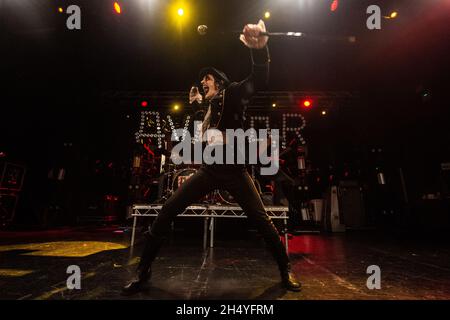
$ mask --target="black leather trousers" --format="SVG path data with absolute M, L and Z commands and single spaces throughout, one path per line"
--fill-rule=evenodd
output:
M 166 237 L 170 229 L 170 225 L 174 218 L 185 210 L 190 205 L 199 201 L 203 196 L 216 189 L 225 189 L 231 194 L 239 205 L 244 211 L 249 219 L 251 219 L 264 239 L 279 266 L 280 271 L 286 270 L 289 264 L 289 260 L 284 247 L 277 230 L 266 212 L 262 201 L 252 180 L 245 167 L 238 165 L 208 165 L 200 168 L 196 173 L 180 186 L 174 194 L 166 201 L 151 227 L 150 232 L 153 237 L 160 239 Z

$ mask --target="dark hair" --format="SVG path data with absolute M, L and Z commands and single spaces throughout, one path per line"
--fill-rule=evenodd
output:
M 226 89 L 225 88 L 225 84 L 224 80 L 221 79 L 217 80 L 215 79 L 216 84 L 218 84 L 219 91 L 220 90 Z

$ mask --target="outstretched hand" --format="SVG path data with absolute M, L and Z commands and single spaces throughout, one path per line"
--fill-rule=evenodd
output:
M 243 32 L 240 36 L 240 40 L 248 47 L 254 49 L 261 49 L 267 44 L 268 40 L 268 36 L 260 36 L 260 32 L 266 32 L 266 28 L 263 20 L 259 20 L 258 24 L 248 24 L 244 26 Z
M 202 102 L 202 96 L 199 91 L 198 88 L 198 87 L 193 86 L 190 91 L 189 96 L 189 102 L 191 105 L 194 101 L 198 101 L 196 102 L 200 103 Z

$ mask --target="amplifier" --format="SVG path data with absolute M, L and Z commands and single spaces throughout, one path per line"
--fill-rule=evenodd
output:
M 0 226 L 11 223 L 13 220 L 15 213 L 17 205 L 18 199 L 18 194 L 14 193 L 4 193 L 0 192 Z
M 7 162 L 2 162 L 0 165 L 0 190 L 5 190 L 19 192 L 22 188 L 26 170 L 25 166 L 20 165 Z
M 363 196 L 360 185 L 357 181 L 340 181 L 339 186 L 339 207 L 342 214 L 343 222 L 347 228 L 354 229 L 362 228 L 366 227 L 366 216 L 364 208 Z

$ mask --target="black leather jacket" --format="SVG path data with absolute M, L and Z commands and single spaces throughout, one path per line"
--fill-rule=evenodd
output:
M 262 89 L 267 85 L 269 73 L 269 67 L 270 59 L 268 47 L 267 46 L 262 49 L 251 49 L 250 52 L 252 64 L 252 70 L 249 76 L 241 82 L 232 82 L 224 89 L 219 92 L 216 97 L 209 101 L 205 101 L 201 104 L 194 102 L 193 105 L 194 112 L 198 113 L 201 110 L 204 115 L 211 104 L 211 117 L 210 128 L 215 128 L 220 130 L 231 129 L 244 128 L 245 114 L 248 104 L 251 98 L 257 91 Z M 202 120 L 197 116 L 197 120 Z

